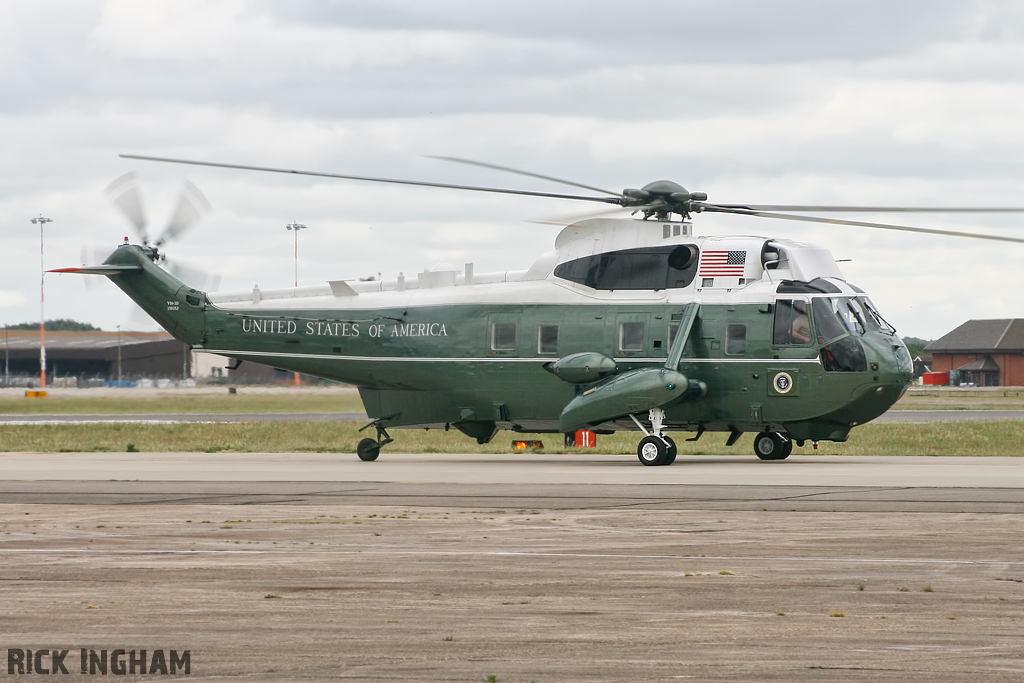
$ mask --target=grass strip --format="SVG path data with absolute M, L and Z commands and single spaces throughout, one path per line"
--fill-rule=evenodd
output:
M 358 431 L 359 424 L 340 422 L 288 423 L 249 423 L 143 425 L 137 424 L 31 425 L 0 426 L 0 452 L 122 452 L 134 450 L 145 452 L 322 452 L 353 453 L 358 440 L 372 434 Z M 976 422 L 909 424 L 868 424 L 854 429 L 847 443 L 822 442 L 815 452 L 810 443 L 795 449 L 793 454 L 953 456 L 1021 456 L 1024 439 L 1024 421 Z M 548 453 L 592 452 L 606 454 L 634 454 L 640 435 L 637 431 L 598 436 L 597 449 L 564 448 L 561 434 L 526 435 L 501 432 L 490 444 L 480 445 L 456 431 L 394 429 L 391 434 L 397 439 L 384 452 L 511 454 L 511 440 L 522 438 L 542 440 Z M 752 434 L 731 447 L 724 446 L 725 433 L 707 433 L 698 442 L 687 442 L 688 433 L 673 433 L 680 455 L 752 455 Z
M 240 389 L 238 394 L 218 393 L 189 393 L 143 396 L 130 394 L 131 390 L 126 388 L 124 396 L 89 397 L 86 389 L 81 396 L 50 396 L 40 399 L 28 399 L 20 396 L 0 398 L 0 415 L 32 414 L 36 415 L 81 414 L 123 415 L 128 414 L 165 414 L 302 413 L 363 411 L 363 406 L 356 391 L 336 392 L 303 391 L 266 393 L 246 393 L 246 389 Z

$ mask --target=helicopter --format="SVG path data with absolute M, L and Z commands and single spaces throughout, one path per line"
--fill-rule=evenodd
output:
M 105 275 L 168 332 L 191 348 L 230 357 L 231 363 L 254 362 L 356 386 L 375 434 L 358 442 L 358 458 L 372 462 L 393 439 L 389 428 L 454 429 L 484 445 L 501 431 L 570 434 L 586 429 L 601 435 L 623 430 L 638 431 L 637 460 L 648 467 L 673 464 L 678 450 L 671 431 L 691 432 L 693 442 L 708 432 L 724 432 L 731 447 L 746 433 L 754 433 L 753 452 L 761 460 L 782 460 L 809 441 L 847 441 L 852 429 L 882 415 L 903 395 L 913 379 L 911 354 L 864 290 L 847 281 L 828 248 L 806 242 L 749 235 L 696 236 L 693 217 L 705 212 L 1018 242 L 1024 239 L 809 215 L 844 212 L 1022 212 L 1024 208 L 969 208 L 722 204 L 667 179 L 618 192 L 499 165 L 451 157 L 441 159 L 572 186 L 592 194 L 566 194 L 360 176 L 172 158 L 122 154 L 125 159 L 603 203 L 634 214 L 630 217 L 590 217 L 566 224 L 554 239 L 554 248 L 524 270 L 483 273 L 442 263 L 408 278 L 368 281 L 333 280 L 314 286 L 217 294 L 190 287 L 163 268 L 163 241 L 121 244 L 101 265 L 51 271 Z M 121 206 L 138 228 L 140 220 L 128 201 Z

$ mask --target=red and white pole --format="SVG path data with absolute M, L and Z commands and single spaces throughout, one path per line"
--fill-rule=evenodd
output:
M 46 385 L 46 363 L 45 340 L 45 275 L 44 252 L 44 225 L 53 220 L 40 215 L 39 217 L 30 219 L 33 224 L 38 224 L 40 228 L 40 264 L 41 268 L 40 293 L 40 389 L 45 391 Z

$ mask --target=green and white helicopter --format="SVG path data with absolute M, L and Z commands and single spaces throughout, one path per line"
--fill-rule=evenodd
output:
M 784 239 L 731 235 L 700 237 L 693 234 L 692 215 L 710 212 L 1019 242 L 1023 239 L 807 215 L 834 212 L 1020 212 L 1020 208 L 937 208 L 719 204 L 668 180 L 615 192 L 505 167 L 459 159 L 448 159 L 565 184 L 594 194 L 562 194 L 356 176 L 123 154 L 124 158 L 224 168 L 597 202 L 630 209 L 640 218 L 585 218 L 562 228 L 553 247 L 525 270 L 484 273 L 445 265 L 394 281 L 329 281 L 320 286 L 212 294 L 188 286 L 161 267 L 163 239 L 119 246 L 101 265 L 54 271 L 105 275 L 177 339 L 199 350 L 355 385 L 377 435 L 359 442 L 357 456 L 371 462 L 392 440 L 388 428 L 455 429 L 485 444 L 501 430 L 531 433 L 639 431 L 638 458 L 643 465 L 671 465 L 677 453 L 670 431 L 727 433 L 730 446 L 746 432 L 755 433 L 754 452 L 762 460 L 781 460 L 807 441 L 846 441 L 852 428 L 880 416 L 901 397 L 912 380 L 912 360 L 904 344 L 863 290 L 846 281 L 830 252 L 822 246 Z M 120 204 L 142 233 L 144 223 L 131 196 Z M 173 221 L 171 237 L 184 221 Z

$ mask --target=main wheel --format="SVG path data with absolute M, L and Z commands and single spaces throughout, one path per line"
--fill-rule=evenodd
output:
M 659 436 L 648 436 L 641 440 L 638 446 L 638 457 L 641 463 L 647 466 L 658 466 L 668 464 L 669 460 L 670 447 L 666 440 Z
M 665 436 L 663 438 L 668 445 L 669 449 L 668 456 L 664 464 L 668 465 L 673 464 L 676 458 L 677 454 L 677 447 L 675 441 L 671 437 Z
M 771 432 L 762 432 L 755 437 L 754 444 L 754 452 L 760 460 L 778 460 L 785 459 L 791 453 L 793 445 L 791 440 L 779 433 Z
M 365 461 L 371 461 L 376 460 L 380 452 L 380 447 L 377 441 L 371 438 L 364 438 L 358 443 L 356 452 L 360 460 Z

